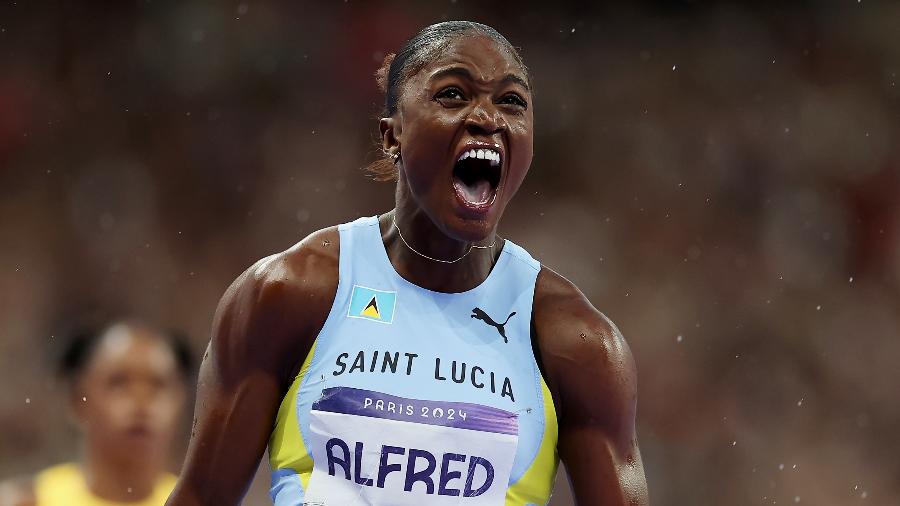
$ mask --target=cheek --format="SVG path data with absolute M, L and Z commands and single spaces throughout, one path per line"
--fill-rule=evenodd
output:
M 128 409 L 127 404 L 120 399 L 116 399 L 111 396 L 107 396 L 102 399 L 95 395 L 93 402 L 88 396 L 88 404 L 83 411 L 84 415 L 84 421 L 90 430 L 103 432 L 114 429 L 127 421 Z
M 448 179 L 447 167 L 449 147 L 453 139 L 452 135 L 440 135 L 436 132 L 433 131 L 409 137 L 407 144 L 409 148 L 403 152 L 403 167 L 411 187 L 415 194 L 423 196 L 435 190 L 440 183 Z
M 530 168 L 533 157 L 533 136 L 530 121 L 524 121 L 511 130 L 511 136 L 512 150 L 508 178 L 508 188 L 514 193 L 521 184 Z M 508 195 L 511 199 L 512 194 Z
M 437 185 L 435 174 L 431 171 L 421 169 L 424 164 L 422 160 L 411 159 L 408 163 L 404 161 L 403 168 L 403 172 L 409 192 L 412 197 L 420 206 L 431 199 L 430 195 L 437 194 L 436 189 Z
M 435 163 L 446 164 L 446 156 L 453 151 L 455 139 L 464 119 L 463 110 L 453 111 L 435 108 L 431 104 L 419 103 L 404 108 L 402 133 L 400 137 L 401 149 L 405 159 L 417 166 L 424 163 L 432 172 L 437 170 Z
M 175 392 L 160 395 L 153 404 L 151 408 L 151 416 L 155 418 L 163 428 L 173 428 L 180 416 L 184 402 L 184 395 Z
M 510 135 L 516 143 L 517 146 L 528 146 L 529 151 L 533 145 L 533 117 L 530 111 L 524 115 L 519 116 L 509 122 Z
M 524 165 L 520 170 L 511 170 L 509 174 L 503 200 L 506 204 L 512 200 L 519 189 L 529 169 L 528 165 Z

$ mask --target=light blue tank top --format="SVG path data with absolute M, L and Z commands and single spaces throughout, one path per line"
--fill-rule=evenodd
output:
M 340 226 L 339 281 L 335 301 L 321 331 L 281 405 L 268 448 L 273 471 L 271 497 L 277 506 L 316 505 L 507 505 L 546 504 L 557 469 L 557 422 L 552 400 L 535 360 L 530 334 L 533 294 L 540 263 L 508 239 L 490 275 L 478 286 L 462 293 L 439 293 L 419 287 L 397 274 L 386 253 L 376 217 L 368 217 Z

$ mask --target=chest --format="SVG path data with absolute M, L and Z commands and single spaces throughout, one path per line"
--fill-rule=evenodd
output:
M 347 308 L 328 323 L 319 337 L 308 376 L 320 383 L 320 388 L 347 387 L 369 389 L 411 398 L 473 402 L 514 412 L 536 407 L 539 384 L 530 338 L 530 304 L 517 304 L 517 300 L 502 300 L 488 295 L 467 297 L 421 294 L 400 289 L 378 289 L 354 286 L 344 301 L 337 301 Z
M 516 307 L 516 298 L 422 296 L 400 290 L 355 287 L 335 305 L 336 309 L 320 334 L 297 399 L 298 419 L 305 432 L 317 470 L 309 493 L 340 497 L 363 493 L 376 497 L 383 488 L 394 498 L 399 490 L 413 503 L 424 500 L 437 505 L 444 499 L 454 504 L 459 496 L 503 498 L 508 482 L 521 474 L 535 453 L 545 430 L 540 377 L 530 345 L 530 305 Z

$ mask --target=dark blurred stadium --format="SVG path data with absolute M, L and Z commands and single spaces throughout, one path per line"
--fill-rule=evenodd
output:
M 315 229 L 392 208 L 393 185 L 369 181 L 361 169 L 376 157 L 374 142 L 382 102 L 373 75 L 385 55 L 426 24 L 450 18 L 488 22 L 521 48 L 535 82 L 536 152 L 531 172 L 500 230 L 576 283 L 624 331 L 640 370 L 638 429 L 653 505 L 811 504 L 816 505 L 900 505 L 900 365 L 900 2 L 863 0 L 788 2 L 623 2 L 564 4 L 556 2 L 298 2 L 214 1 L 38 2 L 4 0 L 0 6 L 0 438 L 0 477 L 29 472 L 74 455 L 77 450 L 49 359 L 66 327 L 84 319 L 131 314 L 185 330 L 202 351 L 217 300 L 233 278 L 256 259 L 287 247 Z M 245 504 L 267 504 L 264 467 Z M 571 504 L 566 484 L 560 480 L 553 505 Z

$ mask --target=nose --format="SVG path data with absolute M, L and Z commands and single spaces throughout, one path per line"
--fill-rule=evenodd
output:
M 493 104 L 486 105 L 482 102 L 478 102 L 474 106 L 470 113 L 467 117 L 465 123 L 467 128 L 473 133 L 490 135 L 506 129 L 506 124 L 504 118 Z
M 151 382 L 145 381 L 139 381 L 132 384 L 129 393 L 131 399 L 135 406 L 139 407 L 141 409 L 147 409 L 154 404 L 163 392 L 160 386 Z

